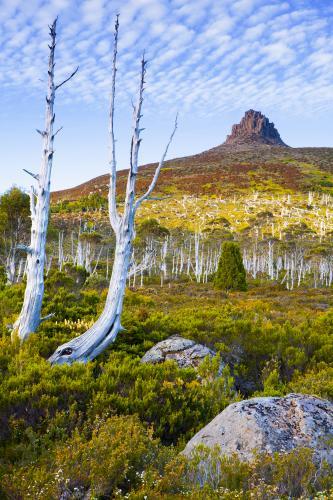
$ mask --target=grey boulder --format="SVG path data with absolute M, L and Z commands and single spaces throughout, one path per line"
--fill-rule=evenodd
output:
M 186 456 L 190 457 L 193 451 L 198 445 L 203 444 L 211 448 L 218 444 L 222 455 L 231 455 L 236 453 L 242 461 L 250 461 L 255 452 L 262 453 L 287 452 L 299 447 L 305 447 L 313 449 L 316 460 L 324 459 L 333 465 L 333 403 L 316 397 L 299 394 L 290 394 L 285 397 L 259 397 L 231 404 L 193 437 L 187 444 L 183 452 Z
M 148 363 L 155 364 L 163 362 L 167 360 L 174 360 L 180 368 L 196 367 L 203 361 L 206 356 L 214 356 L 215 352 L 203 345 L 199 344 L 192 340 L 187 339 L 177 335 L 174 335 L 165 340 L 158 343 L 145 353 L 141 360 L 142 363 Z

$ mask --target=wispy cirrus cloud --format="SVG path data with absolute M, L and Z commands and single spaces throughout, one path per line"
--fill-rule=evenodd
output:
M 80 72 L 76 79 L 63 91 L 67 100 L 84 101 L 102 101 L 108 97 L 114 14 L 120 12 L 119 100 L 126 102 L 137 88 L 139 59 L 144 48 L 150 61 L 148 74 L 147 99 L 155 109 L 167 109 L 194 110 L 205 115 L 261 103 L 262 107 L 300 110 L 306 107 L 311 110 L 333 107 L 333 11 L 319 1 L 315 3 L 310 0 L 281 2 L 272 0 L 116 0 L 112 2 L 104 0 L 29 0 L 2 0 L 0 12 L 0 84 L 2 88 L 9 88 L 18 93 L 41 88 L 44 84 L 47 49 L 47 24 L 59 14 L 59 43 L 57 49 L 57 75 L 60 80 L 76 65 L 80 64 Z

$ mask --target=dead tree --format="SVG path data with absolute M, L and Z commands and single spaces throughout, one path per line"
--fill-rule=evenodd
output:
M 177 127 L 177 119 L 168 143 L 156 170 L 148 190 L 140 197 L 136 199 L 136 180 L 138 172 L 138 157 L 141 138 L 140 119 L 141 121 L 146 68 L 146 61 L 144 55 L 141 62 L 141 74 L 137 104 L 134 108 L 133 119 L 133 130 L 130 153 L 130 165 L 127 182 L 123 214 L 118 213 L 116 202 L 116 160 L 114 128 L 115 94 L 118 30 L 119 25 L 117 16 L 115 25 L 110 114 L 110 135 L 111 149 L 109 194 L 108 198 L 110 223 L 116 237 L 115 253 L 108 293 L 105 305 L 102 313 L 92 327 L 79 337 L 75 338 L 59 347 L 49 359 L 52 364 L 70 364 L 76 361 L 86 362 L 93 359 L 110 345 L 116 338 L 118 333 L 122 330 L 121 323 L 121 316 L 128 272 L 132 254 L 132 244 L 134 236 L 134 228 L 135 214 L 141 203 L 147 199 L 155 187 L 158 177 Z
M 50 27 L 49 33 L 51 40 L 49 47 L 48 80 L 48 89 L 46 99 L 45 131 L 37 130 L 43 141 L 41 169 L 38 175 L 24 170 L 35 179 L 37 185 L 35 189 L 32 185 L 30 192 L 31 230 L 30 246 L 19 245 L 19 248 L 27 253 L 27 283 L 21 313 L 14 326 L 14 334 L 18 333 L 19 338 L 23 341 L 27 339 L 31 333 L 35 331 L 45 318 L 41 318 L 41 310 L 44 291 L 44 271 L 46 238 L 49 214 L 50 196 L 50 183 L 54 151 L 54 138 L 61 129 L 54 132 L 54 123 L 55 119 L 54 108 L 56 93 L 58 89 L 75 75 L 78 68 L 67 78 L 59 84 L 55 84 L 54 77 L 56 37 L 57 18 Z

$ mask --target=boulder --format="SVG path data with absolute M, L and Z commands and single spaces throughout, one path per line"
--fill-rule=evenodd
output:
M 167 360 L 175 360 L 180 368 L 193 367 L 197 367 L 204 359 L 207 355 L 213 357 L 216 353 L 204 345 L 199 344 L 192 340 L 184 338 L 178 335 L 174 335 L 165 340 L 158 343 L 149 350 L 145 354 L 141 360 L 142 363 L 150 363 L 154 364 L 163 362 Z
M 250 461 L 255 452 L 270 454 L 274 452 L 287 452 L 299 447 L 307 447 L 314 450 L 316 459 L 324 458 L 333 465 L 333 403 L 316 397 L 299 394 L 290 394 L 285 397 L 259 397 L 232 404 L 217 416 L 188 442 L 183 453 L 187 456 L 191 456 L 193 450 L 198 444 L 203 444 L 211 448 L 218 444 L 223 455 L 231 455 L 236 453 L 242 461 Z

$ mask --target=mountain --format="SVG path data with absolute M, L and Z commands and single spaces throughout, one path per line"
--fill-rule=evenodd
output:
M 233 125 L 231 134 L 227 138 L 224 144 L 227 145 L 256 145 L 263 144 L 288 147 L 282 140 L 279 133 L 272 122 L 270 122 L 268 118 L 259 111 L 251 109 L 245 112 L 245 114 L 240 123 Z
M 286 146 L 274 125 L 259 111 L 249 110 L 245 114 L 240 123 L 232 127 L 232 132 L 224 143 L 201 153 L 167 161 L 160 175 L 154 194 L 178 196 L 183 194 L 196 196 L 219 195 L 228 196 L 255 190 L 280 192 L 287 190 L 295 192 L 322 191 L 333 191 L 333 148 L 293 148 Z M 92 179 L 73 188 L 52 193 L 52 202 L 73 201 L 96 193 L 105 197 L 108 189 L 109 175 L 107 174 Z M 137 192 L 143 192 L 150 183 L 156 164 L 149 164 L 140 167 L 137 183 Z M 117 190 L 120 195 L 124 194 L 128 170 L 120 170 L 117 176 Z
M 318 190 L 333 188 L 333 148 L 291 148 L 261 144 L 255 146 L 246 144 L 238 146 L 222 144 L 196 155 L 168 160 L 161 172 L 154 194 L 174 195 L 178 194 L 207 195 L 221 195 L 226 196 L 256 189 L 267 191 L 272 186 L 297 192 L 301 191 Z M 109 175 L 105 174 L 94 178 L 70 189 L 52 192 L 52 202 L 69 201 L 74 201 L 84 196 L 88 196 L 95 193 L 106 196 L 108 188 Z M 149 164 L 140 167 L 137 185 L 138 192 L 142 192 L 148 185 L 152 177 L 156 164 Z M 117 189 L 120 194 L 124 193 L 128 170 L 120 170 L 117 177 Z

